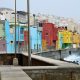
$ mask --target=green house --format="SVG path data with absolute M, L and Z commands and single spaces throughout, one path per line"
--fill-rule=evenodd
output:
M 0 21 L 0 39 L 4 38 L 5 36 L 5 30 L 4 25 L 5 27 L 5 22 L 4 21 Z

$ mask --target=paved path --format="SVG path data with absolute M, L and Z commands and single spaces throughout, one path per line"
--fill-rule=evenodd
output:
M 25 72 L 20 69 L 16 67 L 11 67 L 13 66 L 9 67 L 1 66 L 0 69 L 0 73 L 1 79 L 0 80 L 32 80 Z

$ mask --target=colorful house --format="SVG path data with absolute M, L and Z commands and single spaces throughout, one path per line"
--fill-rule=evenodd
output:
M 43 27 L 42 25 L 43 29 L 42 34 L 42 42 L 43 50 L 46 49 L 55 49 L 56 47 L 56 43 L 58 36 L 57 38 L 57 33 L 58 29 L 56 28 L 54 24 L 50 23 L 43 23 Z
M 0 38 L 3 38 L 5 35 L 4 29 L 5 21 L 0 21 Z
M 14 43 L 14 35 L 15 37 L 14 33 L 14 29 L 13 31 L 12 26 L 10 29 L 9 23 L 6 19 L 5 22 L 5 34 L 6 38 L 4 39 L 6 39 L 6 43 L 7 53 L 14 53 L 15 52 Z
M 75 32 L 73 34 L 73 48 L 78 48 L 79 47 L 80 39 L 80 35 Z
M 16 44 L 17 52 L 25 51 L 24 50 L 24 27 L 22 26 L 17 26 L 16 29 Z
M 62 31 L 58 31 L 58 44 L 57 42 L 58 46 L 57 49 L 62 49 L 63 41 L 63 32 Z
M 66 48 L 71 48 L 72 46 L 72 32 L 67 30 L 64 30 L 63 33 L 63 49 Z
M 5 28 L 5 20 L 0 20 L 0 52 L 5 53 L 6 53 L 6 47 L 5 34 L 5 30 L 4 32 Z
M 7 53 L 14 53 L 15 51 L 15 30 L 14 25 L 9 25 L 9 23 L 6 19 L 5 24 L 5 31 L 6 41 L 7 45 L 6 43 Z M 18 53 L 18 49 L 21 51 L 22 51 L 22 44 L 23 46 L 24 37 L 24 33 L 23 35 L 24 30 L 25 29 L 19 26 L 16 26 L 16 49 Z M 18 43 L 19 41 L 19 45 Z M 21 49 L 21 50 L 20 50 L 20 49 Z
M 32 52 L 37 51 L 41 51 L 42 47 L 42 33 L 39 31 L 38 30 L 37 26 L 31 26 L 30 29 L 30 44 Z M 27 47 L 28 44 L 28 32 L 26 30 L 24 33 L 24 41 L 26 44 Z M 25 48 L 26 48 L 26 47 L 25 47 Z
M 27 51 L 28 49 L 28 31 L 26 30 L 24 30 L 24 51 Z
M 42 40 L 41 36 L 42 36 L 40 31 L 39 33 L 37 26 L 31 26 L 30 29 L 30 37 L 31 49 L 34 50 L 40 51 L 42 48 Z
M 57 47 L 58 45 L 57 49 L 61 49 L 70 48 L 72 47 L 72 32 L 66 29 L 68 28 L 64 27 L 60 27 L 62 28 L 58 28 L 58 41 L 57 45 L 58 43 Z
M 63 33 L 64 27 L 58 27 L 58 38 L 56 46 L 56 49 L 62 49 L 63 41 Z

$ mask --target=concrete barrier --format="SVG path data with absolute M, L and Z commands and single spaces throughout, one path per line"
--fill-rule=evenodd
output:
M 44 67 L 46 66 L 42 67 L 41 66 L 39 67 L 27 67 L 23 68 L 24 72 L 25 72 L 34 80 L 80 80 L 80 66 L 71 66 L 73 67 L 65 66 L 67 67 L 63 66 L 64 67 L 56 66 L 50 66 Z
M 32 54 L 37 55 L 49 58 L 56 59 L 62 59 L 69 56 L 69 55 L 74 54 L 80 55 L 80 48 L 69 48 L 71 49 L 67 49 L 55 50 L 42 52 L 34 53 Z M 70 52 L 71 50 L 71 54 Z

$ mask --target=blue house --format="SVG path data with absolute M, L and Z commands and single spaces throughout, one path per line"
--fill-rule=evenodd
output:
M 13 30 L 11 33 L 9 23 L 6 19 L 5 21 L 5 36 L 6 42 L 6 46 L 7 50 L 6 48 L 8 54 L 9 53 L 14 53 L 15 52 L 14 43 L 14 35 L 15 37 Z
M 5 22 L 5 31 L 6 41 L 7 53 L 14 53 L 15 51 L 15 30 L 14 25 L 10 25 L 8 21 L 6 19 Z M 24 40 L 24 36 L 23 31 L 24 33 L 24 28 L 20 26 L 16 26 L 16 49 L 18 53 L 18 49 L 21 50 L 22 50 L 21 47 L 22 49 L 22 45 Z M 18 43 L 19 41 L 19 45 Z
M 24 43 L 24 27 L 20 26 L 17 26 L 16 29 L 16 44 L 17 52 L 19 52 L 23 51 Z
M 30 29 L 30 40 L 31 50 L 34 51 L 40 51 L 42 48 L 42 34 L 39 30 L 38 32 L 37 26 L 31 26 Z
M 7 49 L 7 53 L 14 53 L 15 51 L 15 29 L 14 25 L 10 25 L 8 21 L 6 19 L 5 22 L 5 29 L 6 43 L 6 49 L 7 47 L 6 51 Z M 31 50 L 34 51 L 41 51 L 42 47 L 42 34 L 39 30 L 38 32 L 37 26 L 31 26 L 30 29 L 30 41 L 31 45 L 30 43 L 31 47 Z M 24 43 L 24 27 L 20 26 L 16 26 L 16 51 L 19 52 L 23 51 Z
M 17 26 L 16 29 L 16 41 L 24 41 L 24 27 L 20 26 Z

